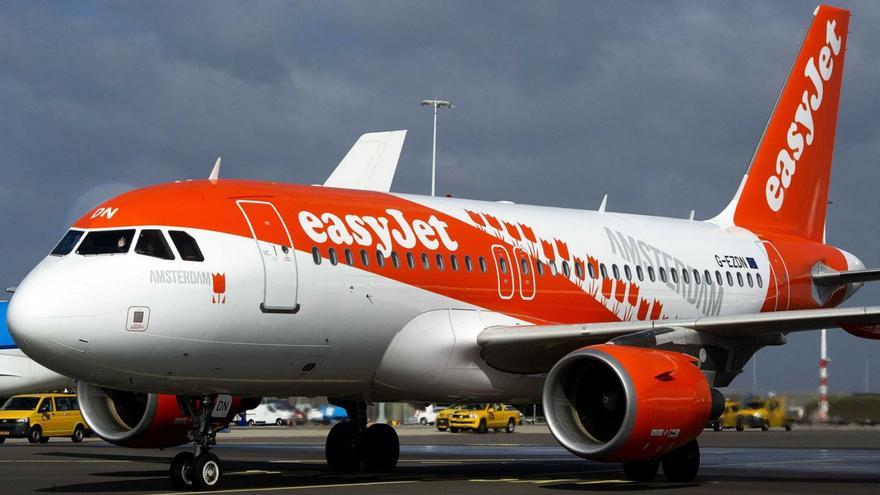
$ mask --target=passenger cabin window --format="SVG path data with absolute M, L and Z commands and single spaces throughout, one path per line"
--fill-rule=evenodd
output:
M 708 270 L 704 270 L 704 278 L 707 285 L 711 285 L 712 283 L 712 278 L 709 271 Z
M 636 274 L 637 278 L 639 281 L 643 281 L 644 277 L 644 275 L 642 267 L 639 265 L 637 265 L 636 268 Z
M 145 229 L 140 232 L 135 248 L 135 253 L 156 258 L 168 260 L 173 260 L 174 256 L 166 240 L 164 235 L 160 230 L 154 229 Z
M 452 254 L 451 256 L 450 254 L 450 264 L 453 271 L 458 271 L 459 269 L 458 259 L 457 259 L 456 255 Z
M 187 233 L 182 231 L 169 231 L 169 234 L 181 258 L 186 261 L 200 262 L 204 261 L 204 257 L 197 243 L 193 237 Z
M 429 270 L 430 266 L 429 259 L 428 255 L 422 252 L 421 257 L 423 267 L 425 270 Z
M 480 256 L 478 260 L 481 272 L 486 272 L 488 268 L 484 257 Z
M 556 276 L 558 273 L 555 261 L 549 261 L 548 264 L 550 271 L 551 275 Z
M 345 249 L 344 253 L 346 262 L 349 266 L 353 266 L 354 264 L 354 257 L 350 249 Z
M 584 273 L 582 264 L 579 262 L 575 262 L 574 266 L 575 268 L 575 273 L 577 277 L 577 278 L 582 279 L 584 278 Z
M 600 264 L 600 272 L 602 277 L 604 278 L 608 278 L 607 271 L 605 264 L 603 263 L 604 264 Z
M 407 260 L 408 267 L 411 269 L 415 269 L 415 261 L 414 256 L 411 252 L 407 252 L 406 256 Z
M 743 282 L 743 278 L 741 272 L 738 272 L 736 273 L 738 285 L 741 287 L 743 287 L 744 283 Z
M 399 268 L 400 266 L 400 260 L 397 252 L 396 251 L 392 251 L 391 256 L 392 262 L 392 266 L 393 264 L 394 268 Z
M 538 275 L 543 276 L 544 274 L 544 263 L 540 260 L 536 259 L 535 264 L 536 262 L 536 271 Z
M 629 265 L 624 265 L 624 272 L 627 280 L 630 281 L 632 280 L 632 273 L 630 268 Z
M 762 278 L 760 274 L 756 274 L 756 279 L 758 287 L 761 288 L 763 287 L 763 283 Z
M 328 251 L 328 256 L 331 263 L 334 266 L 338 264 L 338 260 L 337 255 L 335 248 L 329 248 Z
M 376 261 L 379 268 L 384 267 L 385 263 L 385 258 L 381 251 L 377 250 L 376 253 Z
M 695 284 L 699 285 L 701 282 L 701 277 L 699 272 L 695 269 L 693 269 L 693 273 Z
M 465 267 L 466 271 L 471 272 L 473 269 L 473 265 L 472 260 L 470 256 L 465 256 L 464 259 Z
M 320 265 L 322 261 L 322 257 L 320 251 L 318 247 L 314 247 L 313 246 L 312 251 L 313 260 L 316 265 Z
M 590 278 L 592 279 L 596 279 L 597 277 L 594 267 L 592 263 L 588 263 L 587 266 L 587 270 Z
M 569 277 L 570 275 L 570 267 L 568 261 L 564 260 L 562 262 L 562 270 L 565 277 Z
M 724 284 L 723 283 L 722 277 L 720 271 L 717 271 L 716 269 L 715 274 L 716 280 L 718 285 L 720 286 Z
M 72 251 L 83 235 L 84 231 L 74 230 L 70 230 L 62 238 L 50 254 L 56 256 L 64 256 L 68 254 Z
M 687 269 L 682 269 L 681 273 L 682 279 L 682 280 L 685 284 L 689 284 L 690 282 L 690 277 L 689 273 Z
M 360 252 L 360 256 L 362 264 L 364 267 L 369 266 L 369 256 L 367 252 L 367 251 L 362 249 Z
M 498 260 L 501 273 L 506 274 L 508 273 L 508 267 L 506 258 L 502 256 Z
M 444 260 L 442 254 L 437 253 L 435 257 L 436 263 L 438 270 L 443 271 L 444 269 Z
M 649 280 L 654 283 L 656 279 L 655 272 L 652 266 L 648 266 L 647 271 Z
M 671 280 L 675 283 L 677 284 L 679 280 L 678 277 L 677 271 L 675 268 L 671 268 L 670 271 Z
M 726 273 L 726 277 L 728 285 L 732 287 L 733 287 L 734 284 L 731 272 L 727 271 Z
M 521 258 L 521 270 L 524 275 L 529 275 L 530 271 L 529 264 L 525 258 Z
M 659 270 L 659 277 L 661 281 L 661 282 L 665 283 L 667 282 L 667 278 L 666 271 L 664 267 L 660 267 Z
M 612 267 L 612 271 L 615 279 L 620 279 L 620 272 L 617 265 L 613 263 Z
M 76 253 L 82 255 L 123 254 L 128 252 L 134 236 L 135 229 L 128 229 L 124 230 L 102 231 L 93 231 L 86 234 Z
M 751 272 L 748 272 L 747 275 L 747 279 L 748 285 L 749 287 L 753 287 L 753 278 Z

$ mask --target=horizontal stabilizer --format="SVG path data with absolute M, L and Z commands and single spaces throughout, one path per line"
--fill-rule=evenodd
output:
M 327 187 L 331 187 L 388 192 L 391 186 L 405 139 L 407 130 L 399 130 L 364 134 L 355 143 L 323 185 Z
M 834 287 L 857 283 L 861 283 L 880 280 L 880 269 L 867 269 L 865 270 L 839 271 L 832 271 L 820 273 L 814 273 L 812 276 L 814 283 L 826 287 Z

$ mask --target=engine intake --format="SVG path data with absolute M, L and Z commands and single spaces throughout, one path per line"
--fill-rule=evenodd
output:
M 593 460 L 630 462 L 655 458 L 696 438 L 710 419 L 719 416 L 723 410 L 724 399 L 718 391 L 711 388 L 691 357 L 680 353 L 617 345 L 602 344 L 574 351 L 559 361 L 551 370 L 544 384 L 543 397 L 544 410 L 551 432 L 566 449 L 581 457 Z
M 92 431 L 107 442 L 127 447 L 148 448 L 161 448 L 177 446 L 191 441 L 192 417 L 175 395 L 139 393 L 109 389 L 94 385 L 80 382 L 77 393 L 82 415 Z M 213 418 L 213 426 L 218 429 L 226 426 L 235 414 L 259 405 L 260 399 L 247 399 L 233 398 L 230 411 L 225 418 Z

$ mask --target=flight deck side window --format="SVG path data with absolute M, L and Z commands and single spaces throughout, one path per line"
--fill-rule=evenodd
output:
M 316 265 L 320 265 L 322 261 L 322 256 L 318 247 L 314 247 L 313 246 L 312 251 L 313 260 Z
M 134 236 L 135 229 L 127 229 L 125 230 L 99 231 L 88 232 L 75 253 L 83 255 L 123 254 L 128 252 Z
M 135 253 L 156 258 L 168 260 L 173 260 L 174 256 L 164 236 L 160 230 L 152 229 L 145 229 L 140 232 L 135 248 Z
M 62 238 L 50 254 L 56 256 L 64 256 L 70 253 L 84 234 L 84 231 L 74 230 L 70 230 Z
M 182 231 L 169 231 L 169 234 L 181 258 L 186 261 L 200 262 L 204 261 L 204 257 L 197 243 L 193 237 L 187 233 Z

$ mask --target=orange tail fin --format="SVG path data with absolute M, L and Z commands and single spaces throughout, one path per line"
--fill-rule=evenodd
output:
M 836 126 L 850 13 L 846 10 L 822 5 L 818 7 L 754 155 L 747 175 L 736 198 L 720 216 L 729 222 L 753 231 L 786 234 L 822 242 L 823 238 Z

